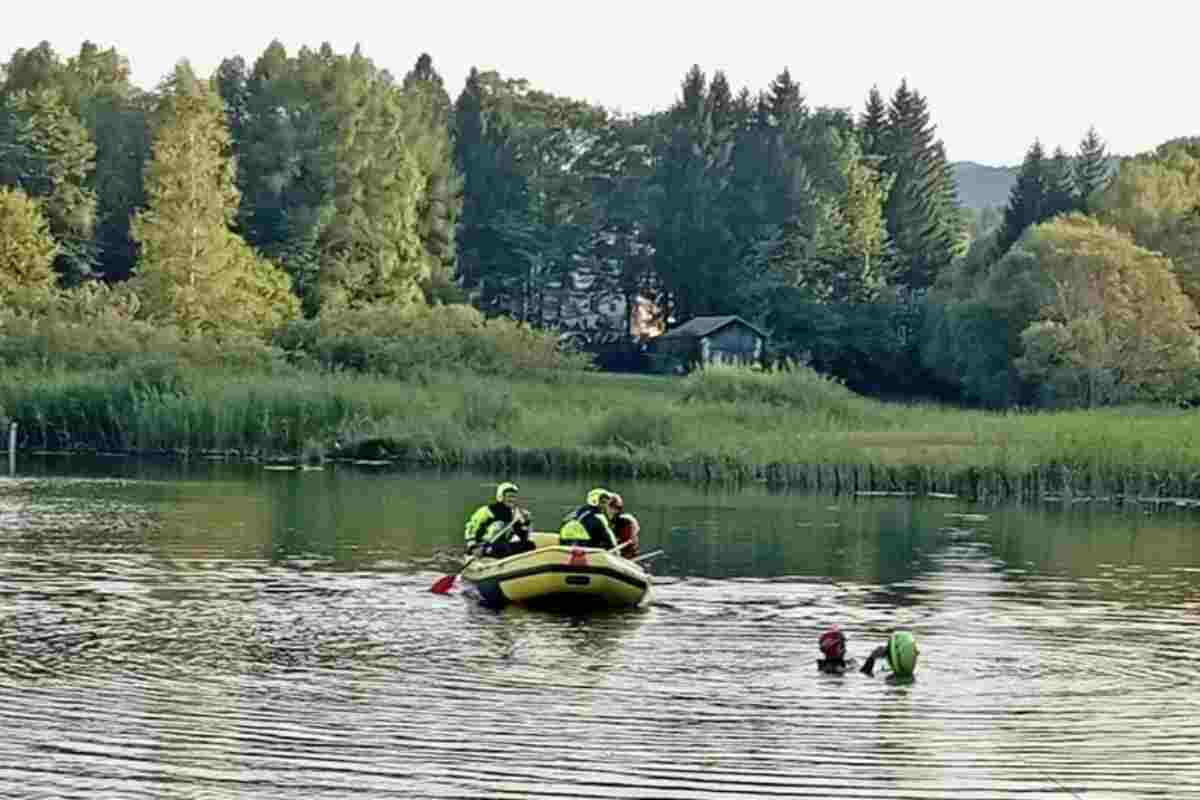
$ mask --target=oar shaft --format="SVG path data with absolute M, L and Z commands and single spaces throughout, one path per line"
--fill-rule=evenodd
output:
M 664 553 L 664 550 L 659 549 L 646 554 L 640 555 L 630 560 L 634 562 L 639 562 L 645 560 L 656 557 Z

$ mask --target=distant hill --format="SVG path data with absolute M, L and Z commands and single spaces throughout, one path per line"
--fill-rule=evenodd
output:
M 991 206 L 1003 207 L 1007 204 L 1010 192 L 1015 183 L 1019 167 L 994 167 L 967 161 L 953 162 L 951 166 L 957 185 L 959 202 L 963 207 L 978 210 Z

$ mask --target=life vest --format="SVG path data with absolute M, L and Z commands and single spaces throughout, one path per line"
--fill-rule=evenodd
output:
M 496 502 L 478 508 L 467 521 L 464 530 L 464 544 L 469 549 L 489 539 L 515 518 L 513 510 L 501 502 Z
M 618 545 L 622 545 L 632 539 L 632 543 L 626 546 L 620 551 L 620 555 L 627 559 L 634 559 L 639 553 L 639 539 L 640 525 L 636 517 L 628 513 L 621 513 L 612 522 Z
M 617 545 L 616 539 L 604 515 L 599 508 L 592 506 L 585 506 L 576 512 L 574 516 L 568 519 L 560 529 L 559 534 L 560 543 L 569 544 L 589 543 L 593 546 L 611 548 Z

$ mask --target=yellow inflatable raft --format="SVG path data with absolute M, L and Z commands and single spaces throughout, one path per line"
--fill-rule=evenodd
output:
M 461 577 L 469 591 L 476 593 L 485 605 L 498 608 L 508 604 L 619 607 L 636 606 L 648 596 L 652 582 L 650 575 L 636 563 L 604 549 L 559 545 L 557 533 L 534 532 L 531 537 L 538 549 L 500 559 L 485 557 L 476 559 L 465 567 Z

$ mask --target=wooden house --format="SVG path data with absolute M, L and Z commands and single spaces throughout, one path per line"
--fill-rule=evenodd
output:
M 650 341 L 651 358 L 657 372 L 685 372 L 697 366 L 716 363 L 761 364 L 767 337 L 763 331 L 737 316 L 698 316 Z

